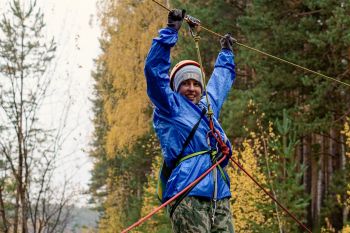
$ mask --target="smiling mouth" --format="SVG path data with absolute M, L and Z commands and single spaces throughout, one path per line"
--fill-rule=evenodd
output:
M 195 98 L 195 96 L 193 95 L 187 95 L 186 97 L 191 100 L 194 100 Z

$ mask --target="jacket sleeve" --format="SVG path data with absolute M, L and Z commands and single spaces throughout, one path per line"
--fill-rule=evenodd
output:
M 147 93 L 154 105 L 162 111 L 169 115 L 173 110 L 174 112 L 174 107 L 177 106 L 176 101 L 175 94 L 170 87 L 170 81 L 168 73 L 170 66 L 170 52 L 171 48 L 176 44 L 178 37 L 178 32 L 174 29 L 168 28 L 164 28 L 159 31 L 159 36 L 153 39 L 152 45 L 146 59 L 144 71 L 146 79 L 147 87 Z
M 208 82 L 207 87 L 207 91 L 209 98 L 214 114 L 217 119 L 219 118 L 220 111 L 225 100 L 227 96 L 235 78 L 235 70 L 234 57 L 233 52 L 227 49 L 222 49 L 217 58 L 212 76 Z

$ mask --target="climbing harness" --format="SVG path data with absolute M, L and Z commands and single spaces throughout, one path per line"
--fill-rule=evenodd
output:
M 194 40 L 203 81 L 203 89 L 207 104 L 207 110 L 206 115 L 208 116 L 209 124 L 209 131 L 206 138 L 212 137 L 217 143 L 219 153 L 213 153 L 212 150 L 206 150 L 197 152 L 189 155 L 183 156 L 184 149 L 186 148 L 193 136 L 205 112 L 206 111 L 202 111 L 201 117 L 191 131 L 184 144 L 179 156 L 179 160 L 176 164 L 176 166 L 188 159 L 210 152 L 213 165 L 194 181 L 177 194 L 155 209 L 150 213 L 121 232 L 123 233 L 128 232 L 144 222 L 165 206 L 176 200 L 176 202 L 173 207 L 178 205 L 185 196 L 208 174 L 213 171 L 213 176 L 217 178 L 217 168 L 219 168 L 220 173 L 227 179 L 219 164 L 223 162 L 229 155 L 230 149 L 222 139 L 220 132 L 214 127 L 213 116 L 213 112 L 211 108 L 208 96 L 206 92 L 206 85 L 205 74 L 203 68 L 199 45 L 200 37 L 198 34 L 201 28 L 224 39 L 224 37 L 202 26 L 199 20 L 187 14 L 184 19 L 189 25 L 191 34 Z M 231 156 L 230 159 L 240 169 L 282 209 L 306 231 L 312 233 L 309 229 L 281 204 L 277 201 L 275 197 L 269 193 L 266 189 L 259 184 L 254 177 L 247 172 L 240 163 L 236 162 Z M 350 86 L 350 84 L 348 84 L 333 78 L 311 70 L 285 60 L 271 55 L 261 51 L 242 44 L 236 41 L 235 43 L 244 47 L 248 48 L 265 55 L 297 67 L 307 71 L 332 80 L 345 85 Z M 212 201 L 213 206 L 212 211 L 212 223 L 215 219 L 215 213 L 217 204 L 217 200 L 216 196 L 217 192 L 217 181 L 214 180 L 214 197 Z M 169 11 L 169 9 L 155 0 L 152 1 Z M 171 169 L 167 174 L 169 179 L 171 171 Z M 173 208 L 170 214 L 172 215 L 174 208 Z M 162 166 L 167 166 L 164 162 Z M 158 191 L 158 198 L 159 196 L 159 189 Z M 160 177 L 162 175 L 161 171 Z
M 226 144 L 222 140 L 219 130 L 215 129 L 212 116 L 213 114 L 210 105 L 209 100 L 207 94 L 206 97 L 208 108 L 209 127 L 210 129 L 209 133 L 213 136 L 218 143 L 220 150 L 226 157 L 229 153 L 229 149 Z M 301 222 L 286 208 L 280 203 L 263 187 L 244 169 L 242 165 L 237 162 L 230 156 L 230 160 L 240 168 L 252 181 L 270 197 L 273 201 L 277 203 L 280 208 L 281 208 L 294 220 L 306 231 L 312 233 L 305 225 Z M 200 53 L 199 42 L 200 38 L 198 34 L 200 28 L 202 27 L 199 20 L 195 20 L 196 24 L 188 21 L 189 19 L 193 20 L 195 18 L 191 17 L 184 18 L 188 23 L 190 27 L 192 37 L 194 38 L 198 59 L 199 63 L 201 67 L 202 75 L 203 75 L 202 67 L 203 67 Z M 216 202 L 216 197 L 213 200 L 214 205 L 212 215 L 212 221 L 213 223 L 215 218 Z M 216 176 L 216 168 L 214 171 L 214 176 Z M 234 43 L 237 43 L 236 39 Z M 206 88 L 204 85 L 204 91 Z M 204 81 L 205 84 L 205 78 Z
M 188 155 L 185 156 L 183 155 L 186 148 L 189 144 L 193 137 L 202 119 L 206 112 L 206 109 L 204 108 L 201 113 L 200 117 L 197 122 L 193 127 L 190 132 L 183 145 L 181 151 L 177 156 L 178 160 L 175 164 L 176 164 L 176 167 L 183 161 L 189 158 L 202 154 L 202 152 L 206 152 L 207 151 L 202 151 Z M 173 169 L 168 167 L 165 162 L 164 160 L 161 168 L 158 179 L 157 188 L 157 194 L 158 198 L 162 203 L 163 201 L 163 193 L 165 190 L 166 184 L 168 180 L 169 179 Z
M 199 45 L 200 37 L 198 34 L 201 28 L 205 28 L 200 25 L 200 21 L 194 18 L 195 17 L 185 17 L 185 19 L 188 23 L 190 27 L 191 34 L 194 40 L 198 58 L 199 63 L 201 67 L 202 75 L 204 74 L 203 69 L 202 61 L 200 53 L 200 49 Z M 229 149 L 226 144 L 222 140 L 219 130 L 215 129 L 212 117 L 213 113 L 211 109 L 209 100 L 207 94 L 206 97 L 208 108 L 209 127 L 210 129 L 209 133 L 218 143 L 220 151 L 226 156 L 229 154 Z M 275 199 L 271 194 L 266 191 L 266 189 L 259 184 L 242 166 L 231 157 L 230 156 L 230 160 L 235 164 L 261 189 L 275 202 L 294 220 L 305 230 L 311 233 L 311 231 L 302 223 L 286 208 Z M 212 221 L 214 222 L 216 206 L 216 198 L 214 198 L 213 201 L 214 204 L 212 216 Z M 216 168 L 214 171 L 214 176 L 216 176 Z M 206 91 L 205 83 L 204 85 L 204 90 Z M 204 75 L 204 82 L 206 83 Z M 236 39 L 234 43 L 237 43 Z M 225 37 L 219 36 L 223 38 Z
M 140 219 L 136 222 L 127 228 L 122 231 L 122 233 L 124 233 L 128 232 L 139 225 L 146 221 L 151 217 L 157 212 L 163 208 L 168 205 L 190 189 L 191 188 L 197 184 L 206 176 L 216 167 L 227 158 L 224 155 L 221 159 L 214 164 L 206 171 L 200 176 L 190 184 L 177 194 L 168 200 L 158 207 L 154 209 L 154 210 L 144 217 Z
M 212 164 L 215 164 L 221 156 L 217 156 L 218 154 L 218 152 L 213 150 L 203 150 L 205 151 L 200 151 L 186 156 L 179 160 L 177 164 L 178 165 L 182 162 L 188 159 L 192 158 L 196 156 L 208 154 L 209 153 L 211 157 Z M 171 206 L 169 213 L 170 218 L 171 218 L 174 212 L 177 207 L 181 202 L 191 191 L 195 186 L 192 186 L 191 188 L 187 190 L 188 191 L 184 193 L 176 199 L 175 203 Z M 222 167 L 221 168 L 220 164 L 216 167 L 219 169 L 221 177 L 222 177 L 224 181 L 228 184 L 228 181 L 226 177 Z M 214 221 L 214 216 L 216 208 L 216 201 L 213 209 L 212 218 Z M 213 171 L 213 177 L 216 177 L 217 175 L 215 171 L 216 171 L 216 168 L 214 168 Z
M 198 63 L 200 64 L 201 73 L 203 78 L 203 87 L 207 105 L 208 110 L 207 115 L 209 122 L 209 131 L 207 135 L 208 145 L 210 148 L 210 136 L 212 136 L 216 141 L 218 145 L 219 150 L 225 157 L 229 155 L 229 149 L 225 143 L 223 143 L 221 136 L 219 131 L 214 128 L 213 117 L 213 113 L 209 99 L 209 98 L 206 92 L 206 79 L 201 56 L 199 43 L 201 38 L 200 39 L 199 33 L 201 28 L 200 25 L 200 20 L 197 19 L 191 16 L 187 15 L 184 19 L 188 22 L 190 32 L 194 40 L 198 59 Z M 211 218 L 213 225 L 215 220 L 215 215 L 217 204 L 218 181 L 217 180 L 217 168 L 214 168 L 213 170 L 214 188 L 212 202 L 213 206 L 212 207 L 212 216 Z M 223 172 L 220 166 L 219 166 L 221 174 Z M 215 160 L 215 155 L 214 158 Z

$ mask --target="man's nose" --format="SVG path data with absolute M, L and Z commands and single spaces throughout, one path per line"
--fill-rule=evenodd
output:
M 192 83 L 190 83 L 189 88 L 190 90 L 194 90 L 194 84 Z

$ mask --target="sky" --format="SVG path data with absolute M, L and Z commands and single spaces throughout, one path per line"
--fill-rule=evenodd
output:
M 40 116 L 44 125 L 50 128 L 58 128 L 58 123 L 65 117 L 64 112 L 68 107 L 68 112 L 66 120 L 67 124 L 63 132 L 64 140 L 62 151 L 59 156 L 54 181 L 58 186 L 62 183 L 64 178 L 68 178 L 72 182 L 74 187 L 80 189 L 87 189 L 89 181 L 91 177 L 90 172 L 92 168 L 92 162 L 87 153 L 92 138 L 93 128 L 91 119 L 93 118 L 91 98 L 93 97 L 93 80 L 90 74 L 94 67 L 93 59 L 97 58 L 100 52 L 98 40 L 100 34 L 99 27 L 96 15 L 96 4 L 97 0 L 37 0 L 37 5 L 42 9 L 46 26 L 44 30 L 47 38 L 54 38 L 57 44 L 56 56 L 53 62 L 49 74 L 52 81 L 49 90 L 49 95 L 44 103 Z M 4 13 L 4 6 L 8 4 L 11 0 L 0 0 L 0 14 Z M 83 202 L 88 198 L 79 198 Z
M 97 58 L 100 51 L 98 40 L 100 33 L 96 16 L 96 0 L 38 0 L 38 5 L 42 7 L 47 27 L 46 29 L 48 37 L 52 35 L 57 43 L 57 48 L 52 88 L 52 94 L 45 107 L 47 123 L 51 123 L 53 127 L 59 120 L 58 115 L 61 119 L 62 113 L 67 106 L 69 107 L 67 118 L 67 126 L 64 132 L 67 137 L 63 145 L 62 152 L 57 164 L 58 168 L 55 179 L 57 183 L 61 182 L 64 177 L 70 179 L 76 188 L 87 189 L 89 180 L 91 176 L 92 162 L 87 153 L 92 138 L 93 128 L 91 119 L 93 118 L 92 109 L 92 104 L 90 100 L 93 96 L 93 80 L 91 76 L 91 72 L 94 68 L 94 64 L 93 59 Z M 80 198 L 81 201 L 87 198 Z

